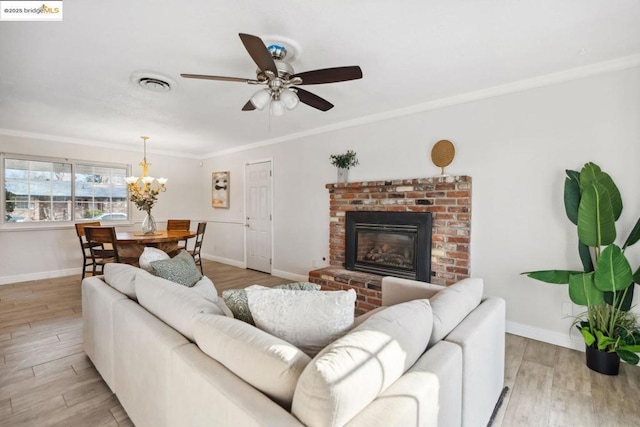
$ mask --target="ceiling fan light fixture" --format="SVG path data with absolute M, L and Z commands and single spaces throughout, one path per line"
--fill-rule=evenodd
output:
M 251 98 L 250 101 L 256 109 L 261 110 L 268 104 L 271 99 L 271 93 L 269 89 L 262 89 L 254 94 Z
M 299 73 L 295 73 L 291 63 L 296 55 L 296 51 L 300 52 L 298 45 L 290 40 L 274 36 L 274 40 L 269 40 L 271 36 L 260 37 L 244 33 L 239 33 L 239 37 L 247 52 L 257 67 L 255 79 L 195 74 L 180 74 L 185 78 L 238 82 L 242 82 L 253 85 L 267 85 L 267 90 L 254 93 L 250 100 L 243 105 L 242 111 L 262 110 L 270 103 L 271 115 L 282 115 L 285 109 L 293 109 L 301 102 L 311 107 L 324 112 L 334 107 L 330 102 L 308 91 L 298 87 L 300 85 L 312 85 L 341 82 L 359 79 L 363 77 L 362 71 L 359 66 L 347 66 L 318 69 Z
M 279 99 L 275 99 L 271 101 L 270 106 L 270 111 L 271 115 L 276 116 L 281 116 L 283 115 L 285 111 L 285 107 L 284 103 L 280 100 Z
M 280 92 L 280 99 L 284 104 L 284 105 L 288 110 L 292 110 L 293 109 L 297 106 L 299 102 L 299 98 L 298 97 L 292 90 L 288 89 L 285 89 Z

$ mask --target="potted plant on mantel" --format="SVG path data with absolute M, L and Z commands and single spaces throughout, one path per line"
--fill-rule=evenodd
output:
M 346 183 L 348 180 L 348 170 L 353 167 L 359 164 L 359 162 L 356 156 L 356 152 L 349 150 L 347 152 L 342 154 L 332 155 L 330 157 L 332 165 L 338 168 L 338 183 Z
M 633 271 L 625 254 L 626 250 L 640 239 L 640 217 L 621 248 L 615 244 L 616 234 L 615 223 L 620 216 L 623 208 L 620 193 L 612 178 L 593 163 L 586 163 L 580 172 L 568 169 L 564 187 L 564 201 L 566 213 L 570 221 L 577 226 L 579 256 L 583 266 L 583 271 L 571 270 L 548 270 L 523 273 L 534 279 L 556 284 L 568 284 L 569 297 L 573 303 L 586 307 L 587 311 L 576 318 L 574 325 L 580 330 L 586 345 L 586 362 L 590 369 L 613 376 L 618 373 L 620 359 L 635 366 L 640 360 L 636 353 L 640 352 L 640 330 L 636 316 L 631 310 L 635 283 L 640 285 L 640 268 Z

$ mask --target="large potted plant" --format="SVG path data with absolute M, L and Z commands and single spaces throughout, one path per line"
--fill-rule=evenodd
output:
M 569 297 L 573 303 L 586 307 L 586 311 L 577 317 L 574 324 L 580 331 L 586 344 L 587 366 L 596 371 L 611 375 L 618 374 L 619 360 L 636 365 L 640 359 L 636 353 L 640 352 L 640 331 L 636 317 L 631 309 L 635 283 L 640 285 L 640 268 L 633 270 L 625 254 L 626 250 L 640 239 L 640 217 L 621 247 L 616 244 L 616 222 L 621 214 L 623 207 L 620 193 L 612 178 L 594 163 L 586 163 L 580 172 L 567 169 L 564 190 L 564 201 L 566 213 L 570 221 L 577 226 L 578 248 L 583 270 L 545 270 L 524 273 L 530 277 L 547 283 L 568 284 Z

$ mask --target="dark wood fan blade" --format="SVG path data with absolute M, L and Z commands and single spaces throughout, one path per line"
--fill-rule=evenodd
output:
M 236 82 L 241 82 L 248 83 L 254 79 L 237 78 L 235 77 L 213 76 L 209 75 L 187 74 L 179 74 L 184 78 L 202 79 L 211 80 L 227 81 Z
M 314 70 L 300 73 L 293 76 L 294 77 L 300 77 L 302 80 L 302 85 L 307 85 L 329 83 L 353 80 L 362 78 L 363 74 L 359 66 L 347 66 L 345 67 L 339 67 Z
M 300 102 L 304 103 L 314 108 L 318 109 L 322 111 L 327 111 L 335 106 L 334 105 L 322 98 L 312 93 L 300 88 L 295 87 Z
M 277 68 L 271 54 L 266 47 L 263 41 L 259 37 L 247 34 L 241 33 L 239 35 L 243 44 L 251 57 L 262 72 L 268 70 L 272 72 L 277 76 L 278 74 Z
M 252 101 L 247 101 L 247 103 L 243 106 L 242 111 L 251 111 L 256 109 L 254 105 L 250 102 Z

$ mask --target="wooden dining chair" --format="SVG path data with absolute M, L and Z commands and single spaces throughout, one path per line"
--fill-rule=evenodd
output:
M 206 228 L 207 222 L 200 222 L 198 225 L 196 238 L 195 242 L 194 249 L 189 251 L 189 252 L 194 259 L 195 263 L 200 266 L 201 273 L 204 274 L 202 265 L 201 254 L 201 248 Z
M 89 267 L 92 267 L 91 272 L 93 269 L 93 261 L 91 257 L 90 249 L 89 244 L 86 238 L 85 227 L 98 227 L 102 224 L 98 221 L 93 222 L 88 222 L 76 223 L 75 226 L 77 234 L 80 244 L 83 258 L 83 262 L 82 279 L 84 279 Z
M 171 231 L 175 230 L 182 231 L 190 231 L 190 220 L 186 219 L 169 219 L 167 222 L 167 231 Z M 178 245 L 178 249 L 187 249 L 187 240 L 189 239 L 184 239 L 184 245 Z
M 117 239 L 115 227 L 89 227 L 85 226 L 84 228 L 91 255 L 93 266 L 92 275 L 103 274 L 104 265 L 108 263 L 119 263 L 120 259 L 118 253 Z M 110 245 L 110 249 L 104 245 Z

